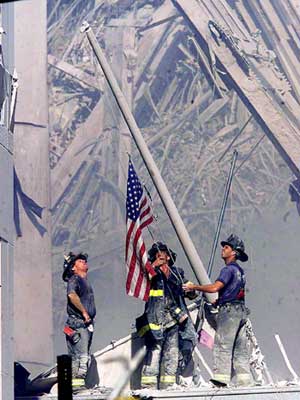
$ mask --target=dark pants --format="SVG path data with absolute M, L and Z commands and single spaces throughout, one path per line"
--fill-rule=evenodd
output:
M 159 342 L 154 342 L 147 344 L 147 352 L 143 369 L 141 383 L 143 388 L 158 388 L 163 389 L 176 383 L 176 374 L 178 366 L 178 324 L 164 331 L 164 340 Z

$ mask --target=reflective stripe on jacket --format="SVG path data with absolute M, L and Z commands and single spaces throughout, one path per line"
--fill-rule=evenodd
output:
M 136 320 L 136 326 L 138 335 L 145 338 L 156 341 L 164 340 L 164 330 L 173 326 L 188 314 L 187 308 L 184 299 L 184 293 L 182 289 L 182 283 L 187 281 L 184 277 L 183 269 L 172 266 L 170 268 L 171 274 L 168 280 L 161 271 L 156 268 L 157 274 L 151 279 L 151 287 L 148 301 L 146 302 L 144 314 Z M 194 343 L 195 341 L 195 335 L 190 328 L 186 338 Z M 184 328 L 181 333 L 184 335 Z

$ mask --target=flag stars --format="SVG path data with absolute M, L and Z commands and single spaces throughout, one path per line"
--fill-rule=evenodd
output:
M 143 189 L 133 168 L 131 162 L 129 162 L 129 169 L 127 187 L 127 198 L 126 203 L 127 213 L 127 217 L 135 221 L 139 218 L 140 214 L 140 203 L 142 198 L 144 194 Z

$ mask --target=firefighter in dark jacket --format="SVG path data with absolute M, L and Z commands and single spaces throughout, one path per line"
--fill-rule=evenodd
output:
M 191 354 L 196 341 L 196 335 L 194 327 L 188 313 L 184 298 L 184 292 L 182 289 L 182 284 L 187 282 L 182 269 L 175 266 L 176 254 L 163 243 L 157 241 L 152 247 L 148 253 L 148 257 L 151 264 L 149 274 L 151 281 L 151 287 L 148 301 L 146 302 L 144 315 L 137 319 L 137 330 L 139 335 L 145 337 L 147 352 L 142 372 L 141 383 L 142 388 L 160 389 L 164 389 L 176 383 L 176 377 L 178 369 L 179 359 L 179 345 L 183 348 L 181 360 L 181 364 L 185 364 L 187 356 Z M 195 293 L 188 293 L 190 298 L 195 298 Z

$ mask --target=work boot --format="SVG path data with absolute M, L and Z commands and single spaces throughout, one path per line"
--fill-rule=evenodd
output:
M 220 388 L 227 387 L 227 384 L 223 382 L 221 382 L 215 379 L 210 379 L 210 382 L 216 387 Z
M 162 390 L 166 390 L 173 386 L 175 383 L 176 385 L 176 376 L 174 375 L 161 375 L 160 378 L 159 389 Z
M 87 389 L 85 385 L 85 379 L 83 378 L 73 378 L 72 381 L 72 391 L 73 393 L 77 393 L 84 390 L 88 390 Z
M 157 380 L 157 376 L 151 375 L 142 375 L 141 380 L 141 389 L 157 390 L 158 389 Z

